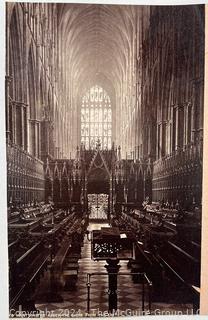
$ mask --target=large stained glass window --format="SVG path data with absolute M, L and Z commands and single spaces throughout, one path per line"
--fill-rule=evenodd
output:
M 85 147 L 87 149 L 91 148 L 92 150 L 99 143 L 101 149 L 111 149 L 112 143 L 112 113 L 110 97 L 107 95 L 106 91 L 102 88 L 96 85 L 89 90 L 82 99 L 81 112 L 81 142 Z

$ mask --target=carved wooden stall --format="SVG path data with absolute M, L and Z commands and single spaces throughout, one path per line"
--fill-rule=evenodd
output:
M 23 204 L 36 200 L 37 201 L 44 201 L 44 175 L 43 162 L 28 153 L 17 145 L 13 145 L 7 144 L 7 168 L 8 182 L 7 186 L 8 190 L 8 204 L 14 203 Z
M 148 197 L 151 202 L 152 196 L 152 161 L 149 157 L 147 160 L 135 160 L 121 159 L 121 148 L 108 150 L 100 150 L 99 146 L 93 150 L 87 150 L 77 147 L 76 159 L 57 159 L 51 160 L 47 159 L 45 166 L 45 200 L 52 199 L 57 206 L 68 207 L 77 206 L 87 211 L 88 205 L 87 194 L 107 194 L 109 197 L 109 212 L 114 212 L 118 206 L 124 205 L 127 207 L 141 207 L 143 200 Z

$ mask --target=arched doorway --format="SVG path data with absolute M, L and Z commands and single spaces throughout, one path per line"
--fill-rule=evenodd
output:
M 108 219 L 109 212 L 110 192 L 110 181 L 108 172 L 103 168 L 94 168 L 89 172 L 87 182 L 87 195 L 88 205 L 89 219 L 92 220 L 104 220 Z
M 107 194 L 88 194 L 88 201 L 89 219 L 92 220 L 104 220 L 108 219 L 109 203 L 109 195 Z

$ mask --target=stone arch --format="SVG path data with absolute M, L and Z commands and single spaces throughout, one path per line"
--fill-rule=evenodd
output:
M 9 120 L 9 124 L 10 140 L 17 145 L 21 146 L 22 148 L 26 148 L 25 111 L 24 105 L 25 101 L 24 97 L 23 78 L 24 68 L 22 58 L 22 41 L 21 22 L 21 18 L 18 5 L 15 5 L 11 11 L 9 29 L 8 49 L 9 53 L 8 52 L 9 57 L 7 67 L 8 76 L 10 76 L 12 80 L 9 87 L 9 95 L 11 99 L 7 107 L 8 114 Z
M 36 119 L 36 113 L 37 115 L 36 106 L 36 95 L 35 76 L 35 65 L 34 56 L 34 52 L 32 44 L 31 43 L 28 55 L 28 93 L 29 109 L 30 119 Z
M 12 95 L 13 99 L 19 101 L 23 101 L 23 80 L 22 82 L 23 76 L 22 71 L 23 69 L 22 56 L 21 31 L 20 21 L 17 6 L 14 6 L 13 11 L 11 17 L 10 28 L 9 49 L 10 54 L 9 58 L 9 69 L 10 75 L 12 78 L 11 90 L 10 92 Z
M 32 43 L 31 43 L 29 48 L 28 55 L 28 71 L 27 78 L 28 85 L 27 96 L 28 104 L 29 126 L 29 133 L 30 139 L 29 152 L 33 155 L 39 157 L 40 153 L 40 129 L 38 121 L 38 116 L 36 90 L 36 86 L 35 65 L 35 60 L 34 49 Z
M 87 181 L 87 192 L 90 193 L 104 193 L 109 194 L 110 190 L 110 181 L 108 172 L 103 168 L 99 168 L 99 167 L 97 168 L 93 168 L 89 173 Z

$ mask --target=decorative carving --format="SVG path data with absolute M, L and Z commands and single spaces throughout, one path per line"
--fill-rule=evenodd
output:
M 7 158 L 8 182 L 8 201 L 22 203 L 27 203 L 33 200 L 43 201 L 44 197 L 44 174 L 43 163 L 39 160 L 33 157 L 19 147 L 15 145 L 7 145 Z

